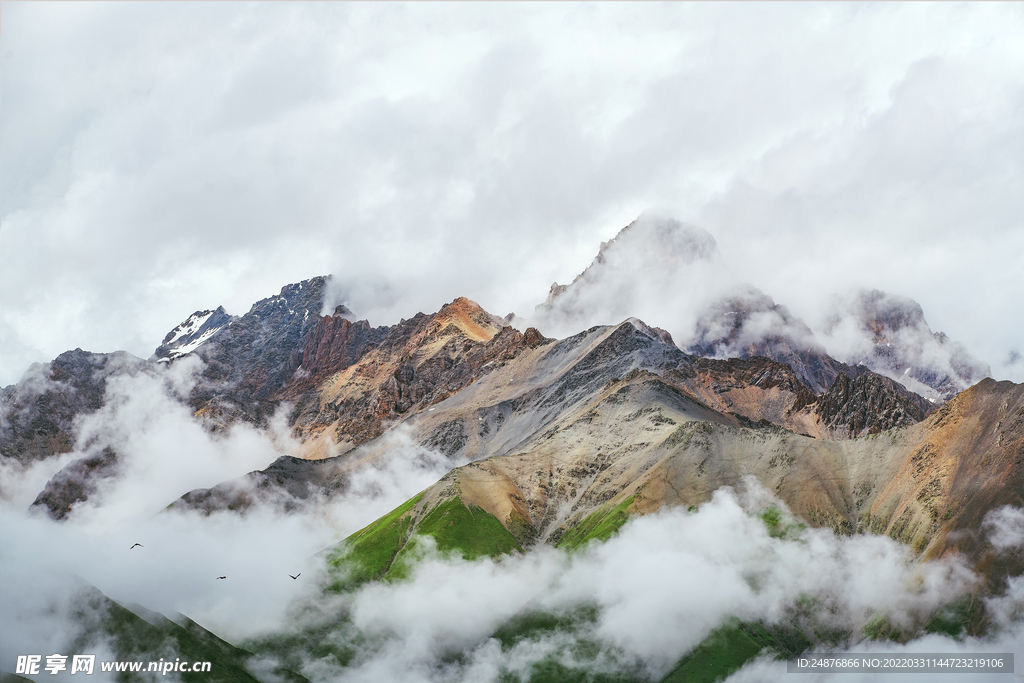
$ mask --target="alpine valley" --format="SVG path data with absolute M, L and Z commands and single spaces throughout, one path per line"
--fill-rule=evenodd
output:
M 785 660 L 812 651 L 1022 652 L 1024 598 L 1024 385 L 998 380 L 964 346 L 929 328 L 920 305 L 904 296 L 868 289 L 838 294 L 823 321 L 805 322 L 767 294 L 733 276 L 710 233 L 668 218 L 645 214 L 601 246 L 594 262 L 568 285 L 557 284 L 529 316 L 497 315 L 464 297 L 388 326 L 375 327 L 348 308 L 327 275 L 288 285 L 238 317 L 219 307 L 196 312 L 167 334 L 150 359 L 76 349 L 30 369 L 19 383 L 0 390 L 0 474 L 38 472 L 26 514 L 35 524 L 63 530 L 94 513 L 145 465 L 103 421 L 123 404 L 127 382 L 151 381 L 213 443 L 245 430 L 281 446 L 270 466 L 148 502 L 153 518 L 198 520 L 214 529 L 224 519 L 325 517 L 344 504 L 357 528 L 337 527 L 337 543 L 294 561 L 306 563 L 280 620 L 237 639 L 178 614 L 165 615 L 109 597 L 82 579 L 65 609 L 70 652 L 100 643 L 118 660 L 211 660 L 211 673 L 176 673 L 184 681 L 656 681 L 773 680 L 785 676 Z M 148 680 L 150 673 L 119 672 L 117 681 Z

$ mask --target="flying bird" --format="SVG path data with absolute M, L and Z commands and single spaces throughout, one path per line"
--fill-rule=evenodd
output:
M 130 549 L 134 549 L 134 547 L 145 547 L 141 545 L 143 544 L 137 543 L 134 544 L 134 545 L 130 547 Z
M 216 579 L 226 579 L 226 576 L 218 576 L 220 577 L 216 577 Z
M 295 575 L 294 576 L 289 574 L 290 578 L 291 578 L 294 580 L 301 576 L 301 571 L 299 574 Z

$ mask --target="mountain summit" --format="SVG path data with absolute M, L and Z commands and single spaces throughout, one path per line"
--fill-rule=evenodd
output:
M 858 365 L 891 378 L 935 403 L 941 403 L 990 374 L 989 367 L 941 332 L 933 333 L 925 321 L 921 305 L 909 298 L 866 288 L 845 297 L 836 296 L 817 330 L 755 286 L 737 279 L 723 258 L 712 235 L 706 231 L 671 218 L 645 213 L 607 242 L 602 243 L 594 261 L 568 285 L 553 284 L 546 301 L 535 308 L 537 325 L 558 335 L 588 326 L 617 323 L 633 315 L 665 327 L 682 350 L 694 355 L 712 358 L 747 358 L 762 356 L 790 365 L 800 380 L 818 396 L 827 389 L 841 372 L 856 376 Z
M 372 635 L 345 608 L 377 589 L 403 591 L 441 561 L 446 577 L 488 556 L 487 574 L 524 564 L 500 556 L 523 553 L 542 560 L 592 544 L 595 550 L 575 556 L 589 562 L 650 523 L 671 519 L 673 532 L 656 536 L 653 562 L 627 549 L 609 577 L 628 564 L 665 572 L 663 548 L 685 527 L 711 514 L 714 555 L 739 532 L 744 554 L 759 545 L 768 567 L 797 547 L 855 548 L 825 567 L 889 547 L 932 572 L 955 568 L 966 579 L 915 609 L 912 621 L 899 621 L 884 603 L 858 606 L 849 621 L 835 622 L 833 572 L 811 566 L 803 576 L 829 577 L 809 598 L 802 577 L 788 599 L 772 598 L 774 616 L 726 612 L 709 616 L 707 629 L 665 656 L 657 675 L 606 680 L 672 682 L 718 678 L 766 652 L 788 657 L 809 651 L 835 623 L 842 626 L 831 646 L 935 632 L 982 634 L 1000 613 L 991 607 L 1024 572 L 1020 553 L 1001 553 L 988 539 L 994 518 L 1019 515 L 1024 478 L 1024 386 L 984 379 L 939 407 L 892 378 L 832 358 L 807 324 L 758 289 L 733 281 L 709 234 L 674 221 L 643 217 L 602 247 L 594 263 L 568 286 L 556 286 L 538 314 L 567 325 L 628 313 L 617 323 L 592 325 L 555 340 L 530 327 L 520 331 L 465 297 L 379 328 L 326 300 L 323 276 L 287 286 L 235 319 L 219 308 L 196 312 L 167 335 L 153 359 L 75 350 L 31 369 L 19 384 L 0 390 L 0 464 L 7 472 L 47 466 L 52 473 L 30 506 L 73 531 L 156 461 L 169 473 L 181 462 L 175 429 L 166 431 L 171 453 L 84 425 L 124 400 L 128 377 L 148 375 L 136 391 L 145 397 L 186 370 L 190 379 L 162 398 L 193 434 L 182 446 L 206 429 L 212 442 L 258 432 L 288 435 L 289 453 L 261 470 L 232 469 L 229 479 L 162 493 L 151 502 L 165 520 L 185 511 L 191 524 L 208 515 L 219 530 L 235 516 L 293 514 L 331 520 L 340 509 L 357 516 L 343 528 L 348 539 L 309 558 L 326 578 L 296 605 L 324 612 L 245 644 L 244 651 L 273 656 L 274 680 L 300 681 L 336 642 L 340 646 L 337 681 Z M 829 341 L 868 336 L 862 360 L 940 387 L 976 370 L 965 351 L 928 328 L 919 305 L 870 290 L 838 313 Z M 595 590 L 580 591 L 583 609 L 566 617 L 531 579 L 525 591 L 461 648 L 515 640 L 528 628 L 568 628 L 558 639 L 586 645 L 602 620 L 621 622 L 611 607 L 591 605 Z M 656 601 L 672 597 L 680 576 L 703 592 L 711 582 L 693 574 L 686 558 Z M 756 573 L 736 573 L 736 590 L 761 590 L 776 596 L 776 584 Z M 633 316 L 641 310 L 667 320 L 680 339 Z M 242 655 L 226 646 L 196 658 L 231 663 Z M 553 669 L 554 675 L 525 680 L 599 680 Z M 630 608 L 647 619 L 651 601 L 633 599 Z M 735 514 L 718 518 L 724 496 L 736 501 Z M 542 673 L 546 655 L 530 655 L 529 666 Z M 936 348 L 948 351 L 944 366 L 933 363 Z M 111 639 L 120 647 L 135 641 L 128 634 Z M 468 607 L 493 608 L 484 596 Z M 716 651 L 729 649 L 727 670 Z
M 912 390 L 929 398 L 946 400 L 991 374 L 989 365 L 973 357 L 961 343 L 950 340 L 943 332 L 933 332 L 926 321 L 922 307 L 912 299 L 873 289 L 859 289 L 843 297 L 835 296 L 822 333 L 827 345 L 850 363 L 863 364 L 876 372 L 896 379 Z
M 613 239 L 602 243 L 594 261 L 568 285 L 552 284 L 547 300 L 536 308 L 537 324 L 558 334 L 568 333 L 599 324 L 615 324 L 631 316 L 664 325 L 686 315 L 694 316 L 693 298 L 718 295 L 729 278 L 714 238 L 706 231 L 671 218 L 645 213 L 620 231 Z
M 227 314 L 222 306 L 214 310 L 197 311 L 167 334 L 159 347 L 155 350 L 153 358 L 159 362 L 166 362 L 182 356 L 194 351 L 209 340 L 223 329 L 232 323 L 235 318 Z

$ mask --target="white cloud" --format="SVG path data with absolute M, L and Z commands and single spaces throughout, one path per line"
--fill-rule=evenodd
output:
M 337 637 L 355 640 L 357 656 L 345 673 L 347 680 L 492 680 L 496 670 L 522 670 L 545 657 L 607 671 L 642 668 L 657 676 L 728 617 L 785 622 L 798 599 L 812 597 L 821 622 L 855 630 L 878 612 L 909 628 L 919 627 L 934 609 L 973 588 L 976 578 L 957 558 L 914 565 L 906 549 L 884 536 L 837 537 L 827 530 L 807 529 L 794 538 L 772 538 L 755 512 L 778 501 L 752 481 L 738 494 L 724 488 L 695 513 L 676 509 L 631 520 L 615 538 L 571 556 L 547 546 L 497 560 L 468 561 L 439 555 L 424 541 L 423 558 L 408 582 L 369 585 L 352 594 L 325 601 L 319 591 L 328 579 L 319 551 L 389 510 L 440 476 L 451 464 L 441 456 L 417 446 L 400 430 L 376 445 L 386 455 L 373 465 L 354 462 L 347 489 L 328 501 L 317 499 L 288 515 L 260 504 L 245 514 L 159 511 L 184 491 L 239 475 L 271 462 L 290 437 L 239 427 L 216 437 L 204 432 L 181 403 L 199 367 L 194 360 L 110 380 L 106 408 L 81 422 L 78 447 L 109 445 L 123 457 L 121 473 L 61 523 L 24 511 L 25 491 L 0 501 L 0 574 L 4 581 L 0 628 L 21 635 L 0 645 L 0 657 L 9 657 L 50 642 L 56 652 L 79 631 L 68 611 L 79 593 L 71 571 L 116 599 L 170 614 L 181 612 L 232 641 L 288 630 L 318 618 L 350 614 L 350 628 Z M 504 651 L 487 638 L 510 617 L 527 608 L 566 615 L 588 605 L 597 606 L 597 621 L 577 623 L 578 633 L 535 637 Z M 1008 630 L 1016 629 L 1021 602 L 1015 592 L 991 602 Z M 332 680 L 339 671 L 326 660 L 310 661 L 303 672 L 317 680 Z M 569 646 L 577 635 L 602 643 L 605 652 L 595 660 Z M 42 472 L 13 480 L 22 487 L 38 486 Z M 55 469 L 64 460 L 51 459 L 39 463 Z M 467 655 L 458 661 L 446 658 L 460 649 Z
M 223 304 L 234 314 L 289 282 L 331 271 L 358 291 L 349 306 L 378 325 L 467 295 L 497 313 L 529 314 L 553 280 L 567 281 L 587 265 L 597 245 L 650 206 L 664 206 L 715 234 L 724 255 L 744 276 L 802 317 L 818 296 L 858 284 L 920 300 L 931 323 L 994 365 L 1019 345 L 1020 323 L 1007 313 L 1021 294 L 1020 145 L 1020 11 L 1016 6 L 907 6 L 465 5 L 44 5 L 18 2 L 5 9 L 0 49 L 4 80 L 0 128 L 0 374 L 13 382 L 29 364 L 78 346 L 100 351 L 123 348 L 146 358 L 168 330 L 193 311 Z M 1007 363 L 994 369 L 1021 380 L 1020 367 Z
M 383 515 L 442 476 L 452 465 L 444 456 L 415 445 L 401 429 L 375 444 L 381 457 L 373 463 L 353 462 L 345 489 L 327 501 L 318 496 L 286 515 L 273 505 L 256 505 L 243 516 L 225 511 L 206 516 L 196 511 L 167 511 L 163 509 L 191 489 L 209 487 L 267 466 L 285 452 L 299 448 L 276 415 L 268 433 L 240 423 L 222 434 L 210 435 L 183 404 L 199 370 L 199 358 L 191 357 L 175 363 L 108 379 L 104 408 L 79 420 L 75 451 L 25 466 L 0 462 L 0 577 L 5 587 L 0 605 L 0 632 L 21 634 L 0 644 L 0 662 L 45 645 L 51 654 L 69 643 L 82 627 L 70 618 L 71 603 L 81 595 L 81 578 L 121 603 L 136 603 L 171 616 L 180 612 L 234 641 L 281 626 L 290 602 L 319 588 L 318 575 L 324 568 L 314 554 Z M 98 481 L 98 490 L 76 505 L 65 522 L 55 522 L 38 510 L 27 509 L 47 480 L 69 461 L 108 446 L 120 456 L 115 476 Z M 301 572 L 301 581 L 288 578 Z
M 983 525 L 991 545 L 999 551 L 1003 551 L 1024 546 L 1024 509 L 1006 506 L 990 511 L 984 517 Z
M 957 558 L 922 564 L 913 563 L 907 549 L 884 536 L 841 537 L 821 529 L 806 529 L 793 538 L 772 538 L 754 512 L 778 500 L 752 480 L 740 494 L 723 488 L 695 513 L 676 508 L 630 520 L 614 538 L 571 556 L 547 546 L 520 555 L 472 561 L 439 556 L 429 548 L 407 582 L 370 584 L 356 593 L 347 607 L 353 629 L 343 637 L 351 643 L 360 643 L 354 663 L 344 671 L 345 680 L 490 681 L 501 670 L 529 670 L 530 665 L 547 657 L 606 671 L 643 669 L 656 680 L 728 618 L 786 624 L 794 617 L 797 601 L 816 606 L 809 608 L 820 626 L 857 630 L 878 613 L 911 630 L 921 627 L 936 609 L 975 588 L 978 578 Z M 578 621 L 575 633 L 537 634 L 504 651 L 488 638 L 506 620 L 525 609 L 569 616 L 588 605 L 597 609 L 597 622 Z M 578 656 L 569 645 L 576 636 L 599 642 L 605 654 L 594 662 Z M 322 659 L 303 671 L 315 680 L 334 680 L 342 673 Z M 441 664 L 447 654 L 469 651 L 457 664 Z M 939 651 L 961 647 L 949 639 L 934 644 Z

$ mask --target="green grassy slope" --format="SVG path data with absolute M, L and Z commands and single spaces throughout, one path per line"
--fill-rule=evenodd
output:
M 468 560 L 484 557 L 495 557 L 523 549 L 495 517 L 477 507 L 466 507 L 459 497 L 451 498 L 427 510 L 416 510 L 423 494 L 421 493 L 325 552 L 332 579 L 326 591 L 337 594 L 352 591 L 371 581 L 398 581 L 406 578 L 418 556 L 419 539 L 430 537 L 440 552 L 458 554 Z M 313 624 L 293 633 L 246 642 L 247 648 L 262 655 L 272 656 L 291 668 L 299 668 L 310 659 L 329 658 L 336 666 L 347 666 L 363 643 L 362 636 L 353 630 L 344 606 L 339 606 L 339 612 L 324 620 L 323 615 L 309 620 Z
M 369 581 L 398 581 L 407 577 L 418 557 L 423 538 L 430 537 L 440 552 L 457 554 L 468 560 L 522 551 L 520 543 L 496 518 L 479 508 L 466 506 L 460 497 L 451 497 L 430 508 L 421 508 L 422 493 L 353 535 L 328 552 L 328 560 L 337 576 L 329 591 L 350 591 Z M 629 660 L 600 642 L 594 634 L 601 614 L 593 604 L 558 614 L 528 609 L 504 623 L 492 635 L 506 652 L 523 645 L 527 651 L 538 641 L 545 641 L 545 654 L 515 670 L 503 670 L 499 676 L 500 683 L 634 683 L 645 679 L 641 663 Z M 757 657 L 790 658 L 812 647 L 811 639 L 836 646 L 858 636 L 846 631 L 832 632 L 815 625 L 815 600 L 793 604 L 792 620 L 785 624 L 765 624 L 727 620 L 677 663 L 660 683 L 696 683 L 722 680 Z M 248 645 L 252 650 L 277 656 L 284 665 L 295 669 L 311 658 L 331 658 L 338 665 L 346 667 L 365 644 L 365 636 L 352 626 L 343 609 L 331 620 L 297 634 Z M 635 497 L 599 507 L 557 541 L 557 546 L 568 552 L 608 540 L 629 520 Z M 935 614 L 924 630 L 960 635 L 974 611 L 970 601 L 951 605 Z M 757 514 L 771 537 L 797 540 L 807 527 L 774 505 Z M 868 624 L 859 635 L 866 638 L 903 637 L 892 633 L 883 617 Z M 456 660 L 466 654 L 452 653 Z
M 144 669 L 152 662 L 180 660 L 186 662 L 211 662 L 210 672 L 175 672 L 175 676 L 185 683 L 261 683 L 246 668 L 245 663 L 253 656 L 252 652 L 234 646 L 187 618 L 178 623 L 158 614 L 137 606 L 129 610 L 93 588 L 87 590 L 75 604 L 73 615 L 75 619 L 91 626 L 70 647 L 69 654 L 88 654 L 98 634 L 119 661 L 145 662 Z M 152 679 L 153 673 L 118 672 L 112 675 L 118 683 L 131 683 Z M 274 680 L 290 683 L 308 683 L 304 677 L 283 668 L 274 670 Z M 103 674 L 98 660 L 93 673 L 104 678 L 112 674 Z
M 416 538 L 430 536 L 441 553 L 457 553 L 469 561 L 482 557 L 495 557 L 523 549 L 518 542 L 494 516 L 475 506 L 467 507 L 459 497 L 449 499 L 428 510 L 417 515 L 416 506 L 422 498 L 420 494 L 348 538 L 328 553 L 329 566 L 337 570 L 337 578 L 331 588 L 335 590 L 350 590 L 369 581 L 402 579 L 407 576 L 417 548 Z
M 596 510 L 585 518 L 577 525 L 562 536 L 555 546 L 571 551 L 581 547 L 591 541 L 605 541 L 617 532 L 629 518 L 629 509 L 635 500 L 633 495 L 616 505 L 606 504 Z
M 743 622 L 733 618 L 714 631 L 699 645 L 681 659 L 674 669 L 662 679 L 660 683 L 711 683 L 727 677 L 763 652 L 776 657 L 787 657 L 796 655 L 810 647 L 811 643 L 797 631 L 770 631 L 760 624 Z

